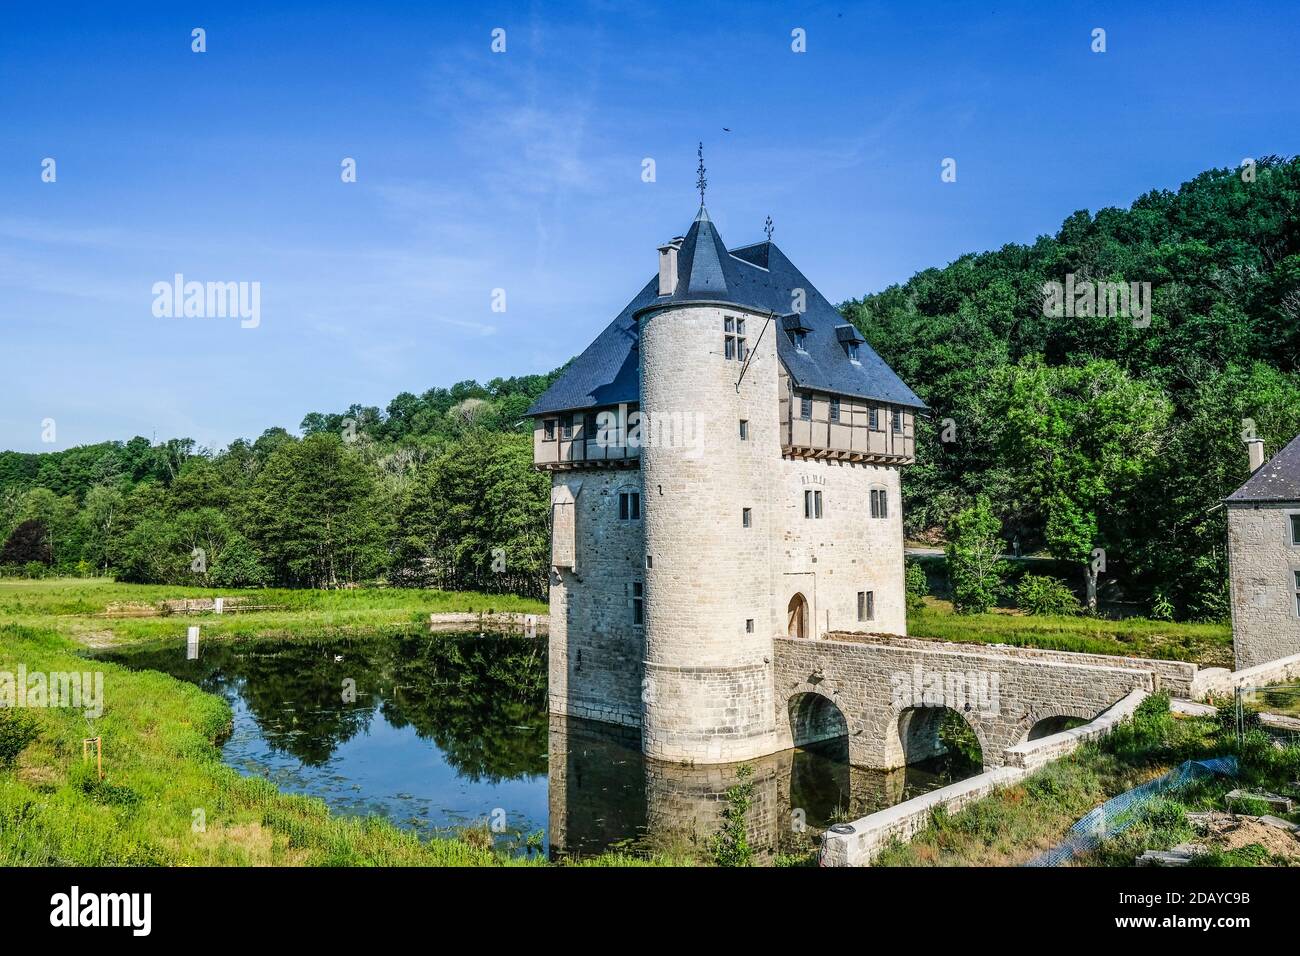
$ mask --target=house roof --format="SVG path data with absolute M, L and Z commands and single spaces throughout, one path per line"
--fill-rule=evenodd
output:
M 1225 499 L 1228 504 L 1260 502 L 1300 501 L 1300 435 L 1297 435 L 1280 451 L 1255 471 L 1245 483 Z
M 638 312 L 675 303 L 709 301 L 730 304 L 779 317 L 789 316 L 797 304 L 796 290 L 802 290 L 804 310 L 799 324 L 807 328 L 803 350 L 796 349 L 792 335 L 780 323 L 774 328 L 779 356 L 797 387 L 922 409 L 926 407 L 865 341 L 859 345 L 857 362 L 850 361 L 841 329 L 846 323 L 841 313 L 825 298 L 771 241 L 728 250 L 702 206 L 678 252 L 678 285 L 671 295 L 659 296 L 657 274 L 527 411 L 530 416 L 639 401 Z

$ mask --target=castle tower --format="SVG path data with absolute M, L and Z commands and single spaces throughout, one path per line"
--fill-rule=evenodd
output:
M 638 314 L 643 444 L 641 458 L 645 546 L 645 679 L 642 731 L 646 755 L 673 761 L 726 762 L 773 752 L 775 745 L 770 634 L 775 626 L 769 599 L 773 519 L 768 501 L 769 467 L 780 460 L 775 335 L 759 335 L 771 314 L 737 305 L 738 270 L 703 207 L 684 239 L 661 249 L 659 297 Z
M 687 234 L 658 247 L 658 272 L 534 404 L 534 461 L 552 475 L 549 697 L 550 712 L 639 728 L 645 754 L 668 762 L 725 763 L 751 759 L 792 746 L 791 689 L 773 686 L 778 640 L 815 640 L 837 631 L 906 632 L 900 470 L 914 455 L 914 414 L 925 407 L 771 240 L 728 250 L 702 204 Z

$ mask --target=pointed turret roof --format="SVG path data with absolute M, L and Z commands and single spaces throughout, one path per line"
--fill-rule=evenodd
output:
M 678 282 L 675 291 L 669 296 L 660 297 L 662 301 L 729 300 L 736 285 L 736 268 L 718 232 L 708 215 L 705 207 L 701 205 L 699 212 L 682 242 L 678 256 Z

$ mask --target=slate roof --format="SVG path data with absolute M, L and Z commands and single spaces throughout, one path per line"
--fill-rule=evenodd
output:
M 638 312 L 659 305 L 700 301 L 727 303 L 784 316 L 792 313 L 794 289 L 804 289 L 806 303 L 801 323 L 808 328 L 804 351 L 798 350 L 779 320 L 766 332 L 776 336 L 778 354 L 797 387 L 921 409 L 927 408 L 865 341 L 859 347 L 859 363 L 850 362 L 838 329 L 846 324 L 844 318 L 770 240 L 728 251 L 704 209 L 700 210 L 678 252 L 678 286 L 670 296 L 658 296 L 658 273 L 528 410 L 530 416 L 639 401 L 639 372 L 637 352 Z
M 1236 503 L 1300 501 L 1300 434 L 1280 451 L 1253 473 L 1243 485 L 1224 500 L 1230 504 Z

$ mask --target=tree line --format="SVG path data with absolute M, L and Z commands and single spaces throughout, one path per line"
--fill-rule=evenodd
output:
M 845 315 L 932 410 L 918 419 L 917 463 L 903 471 L 907 533 L 937 542 L 966 538 L 1046 552 L 1077 567 L 1080 589 L 1091 604 L 1097 588 L 1123 582 L 1123 595 L 1179 617 L 1209 619 L 1227 616 L 1226 518 L 1220 500 L 1248 477 L 1244 437 L 1259 435 L 1273 454 L 1300 430 L 1300 160 L 1265 156 L 1248 169 L 1211 169 L 1173 191 L 1153 190 L 1128 207 L 1071 214 L 1055 235 L 968 256 L 842 306 Z M 545 595 L 549 480 L 531 467 L 531 437 L 523 412 L 562 371 L 399 394 L 385 409 L 355 405 L 343 412 L 307 414 L 297 437 L 280 427 L 214 452 L 183 438 L 156 444 L 139 437 L 43 454 L 0 452 L 0 570 L 110 573 L 131 581 L 333 587 L 369 581 Z M 1103 308 L 1102 282 L 1151 286 L 1140 316 Z M 1059 308 L 1062 288 L 1094 292 Z M 968 603 L 979 606 L 992 596 L 976 588 Z M 1044 307 L 1049 288 L 1058 307 Z

